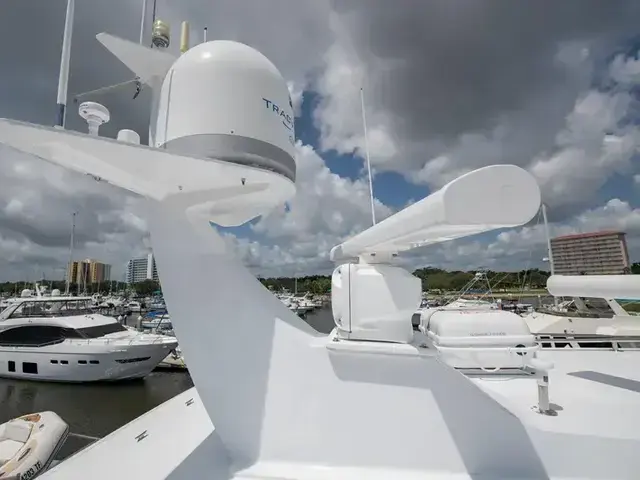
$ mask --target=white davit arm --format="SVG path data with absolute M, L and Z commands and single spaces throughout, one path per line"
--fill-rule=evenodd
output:
M 575 297 L 584 297 L 610 299 L 623 299 L 636 300 L 640 299 L 640 275 L 588 275 L 572 276 L 554 275 L 548 278 L 547 284 L 547 288 L 550 294 L 554 296 Z
M 540 189 L 534 177 L 524 169 L 513 165 L 495 165 L 478 169 L 461 176 L 429 196 L 382 221 L 332 249 L 330 257 L 334 261 L 357 257 L 369 253 L 394 253 L 422 246 L 438 243 L 497 229 L 515 227 L 529 222 L 538 212 L 541 202 Z

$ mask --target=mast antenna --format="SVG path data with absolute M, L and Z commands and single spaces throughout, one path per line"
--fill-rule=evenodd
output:
M 365 151 L 368 174 L 369 188 L 371 206 L 372 224 L 376 225 L 375 205 L 373 188 L 372 173 L 369 151 L 366 118 L 363 87 L 361 87 L 360 91 L 361 105 L 363 125 L 365 146 Z
M 548 258 L 550 273 L 551 276 L 555 275 L 555 268 L 552 249 L 550 234 L 547 216 L 546 206 L 543 202 L 541 206 L 547 244 Z M 554 305 L 557 306 L 558 304 L 558 298 L 554 295 Z
M 74 243 L 74 239 L 76 223 L 76 218 L 77 212 L 72 212 L 72 227 L 70 240 L 69 259 L 67 270 L 65 289 L 65 294 L 68 295 L 69 293 L 71 280 L 72 270 L 73 255 Z

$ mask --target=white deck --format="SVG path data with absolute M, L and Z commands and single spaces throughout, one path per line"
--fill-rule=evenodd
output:
M 543 350 L 539 356 L 554 362 L 555 366 L 549 373 L 550 401 L 558 416 L 544 416 L 536 413 L 530 408 L 537 404 L 537 393 L 536 380 L 531 378 L 494 379 L 488 378 L 477 378 L 472 380 L 493 398 L 521 419 L 524 423 L 545 431 L 581 435 L 591 435 L 611 438 L 640 440 L 640 352 L 580 351 L 568 350 Z
M 550 374 L 550 395 L 553 408 L 557 410 L 557 416 L 545 416 L 534 412 L 532 407 L 537 405 L 537 384 L 534 378 L 503 378 L 498 376 L 472 379 L 471 381 L 513 414 L 520 419 L 535 453 L 550 472 L 546 478 L 581 478 L 588 473 L 590 478 L 637 478 L 638 467 L 637 454 L 640 442 L 640 352 L 584 351 L 542 351 L 543 358 L 556 362 Z M 330 468 L 312 463 L 262 462 L 228 476 L 226 459 L 212 424 L 196 390 L 192 388 L 123 427 L 78 455 L 61 464 L 42 478 L 80 479 L 90 469 L 94 480 L 117 478 L 198 478 L 204 471 L 209 472 L 208 478 L 269 478 L 273 479 L 386 478 L 410 479 L 419 478 L 475 478 L 472 472 L 446 472 L 436 466 L 432 472 L 405 470 L 339 465 Z M 562 463 L 552 451 L 561 443 L 569 454 L 571 442 L 589 444 L 594 456 L 582 459 L 583 471 L 564 471 Z M 319 338 L 312 342 L 315 347 L 355 357 L 375 355 L 390 358 L 389 352 L 364 350 L 359 346 L 351 352 L 332 343 L 321 345 L 329 339 Z M 581 372 L 596 372 L 608 381 L 615 381 L 623 372 L 625 380 L 617 380 L 624 388 L 581 378 L 574 374 Z M 414 416 L 439 418 L 443 413 L 432 403 L 429 408 L 413 411 Z M 430 349 L 421 351 L 418 357 L 430 362 L 436 361 Z M 489 427 L 486 431 L 487 440 L 494 434 Z M 603 458 L 617 458 L 616 462 L 603 462 Z M 144 438 L 138 442 L 137 437 L 146 432 Z M 583 446 L 577 451 L 584 452 Z

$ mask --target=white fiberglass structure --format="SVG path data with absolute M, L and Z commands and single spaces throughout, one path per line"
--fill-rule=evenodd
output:
M 317 334 L 263 286 L 227 250 L 226 244 L 209 223 L 239 225 L 278 206 L 294 194 L 293 125 L 289 94 L 280 73 L 267 59 L 250 47 L 232 42 L 209 42 L 196 46 L 178 58 L 103 34 L 99 39 L 156 92 L 150 147 L 6 120 L 0 121 L 0 142 L 147 198 L 147 217 L 166 304 L 196 387 L 165 403 L 60 464 L 42 478 L 128 478 L 290 479 L 563 478 L 636 478 L 640 467 L 640 388 L 640 371 L 622 352 L 541 359 L 522 325 L 504 320 L 508 312 L 485 312 L 480 325 L 469 321 L 455 328 L 455 315 L 473 315 L 473 311 L 441 313 L 418 334 L 411 333 L 411 316 L 420 305 L 419 281 L 394 263 L 393 256 L 401 250 L 528 222 L 538 210 L 541 195 L 533 177 L 517 167 L 502 164 L 470 172 L 429 197 L 334 248 L 332 257 L 343 262 L 333 276 L 336 329 L 328 337 Z M 246 301 L 236 301 L 240 291 Z
M 177 339 L 160 335 L 142 334 L 124 327 L 113 318 L 96 313 L 91 309 L 92 297 L 64 297 L 36 297 L 20 299 L 0 313 L 0 377 L 45 381 L 76 382 L 109 381 L 142 378 L 151 372 L 177 345 Z
M 640 296 L 640 275 L 598 275 L 560 276 L 556 275 L 549 278 L 547 286 L 550 293 L 556 296 L 573 297 L 573 301 L 567 303 L 575 305 L 575 311 L 562 311 L 544 310 L 531 313 L 524 317 L 530 329 L 537 336 L 544 348 L 591 348 L 596 349 L 609 348 L 640 349 L 640 322 L 638 316 L 630 315 L 615 299 L 633 299 Z M 611 313 L 589 308 L 584 299 L 586 297 L 604 299 Z

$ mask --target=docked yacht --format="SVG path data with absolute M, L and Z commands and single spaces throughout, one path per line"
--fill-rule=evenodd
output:
M 22 299 L 0 312 L 0 376 L 4 377 L 48 381 L 83 382 L 140 378 L 145 376 L 177 346 L 177 340 L 172 337 L 139 333 L 126 328 L 111 317 L 94 313 L 91 297 L 35 297 Z
M 140 322 L 140 326 L 144 329 L 149 329 L 168 330 L 172 329 L 172 325 L 170 317 L 167 313 L 163 313 L 156 315 L 151 315 L 147 317 Z
M 126 310 L 136 313 L 141 312 L 142 310 L 142 306 L 140 302 L 136 301 L 132 301 L 125 305 Z
M 627 296 L 638 296 L 640 289 L 640 277 L 635 275 L 590 275 L 588 276 L 554 276 L 548 285 L 550 293 L 560 296 L 571 296 L 572 300 L 563 301 L 549 308 L 542 308 L 524 316 L 527 325 L 543 348 L 620 349 L 629 350 L 640 350 L 640 323 L 638 317 L 629 314 L 618 302 L 615 298 L 623 298 Z

